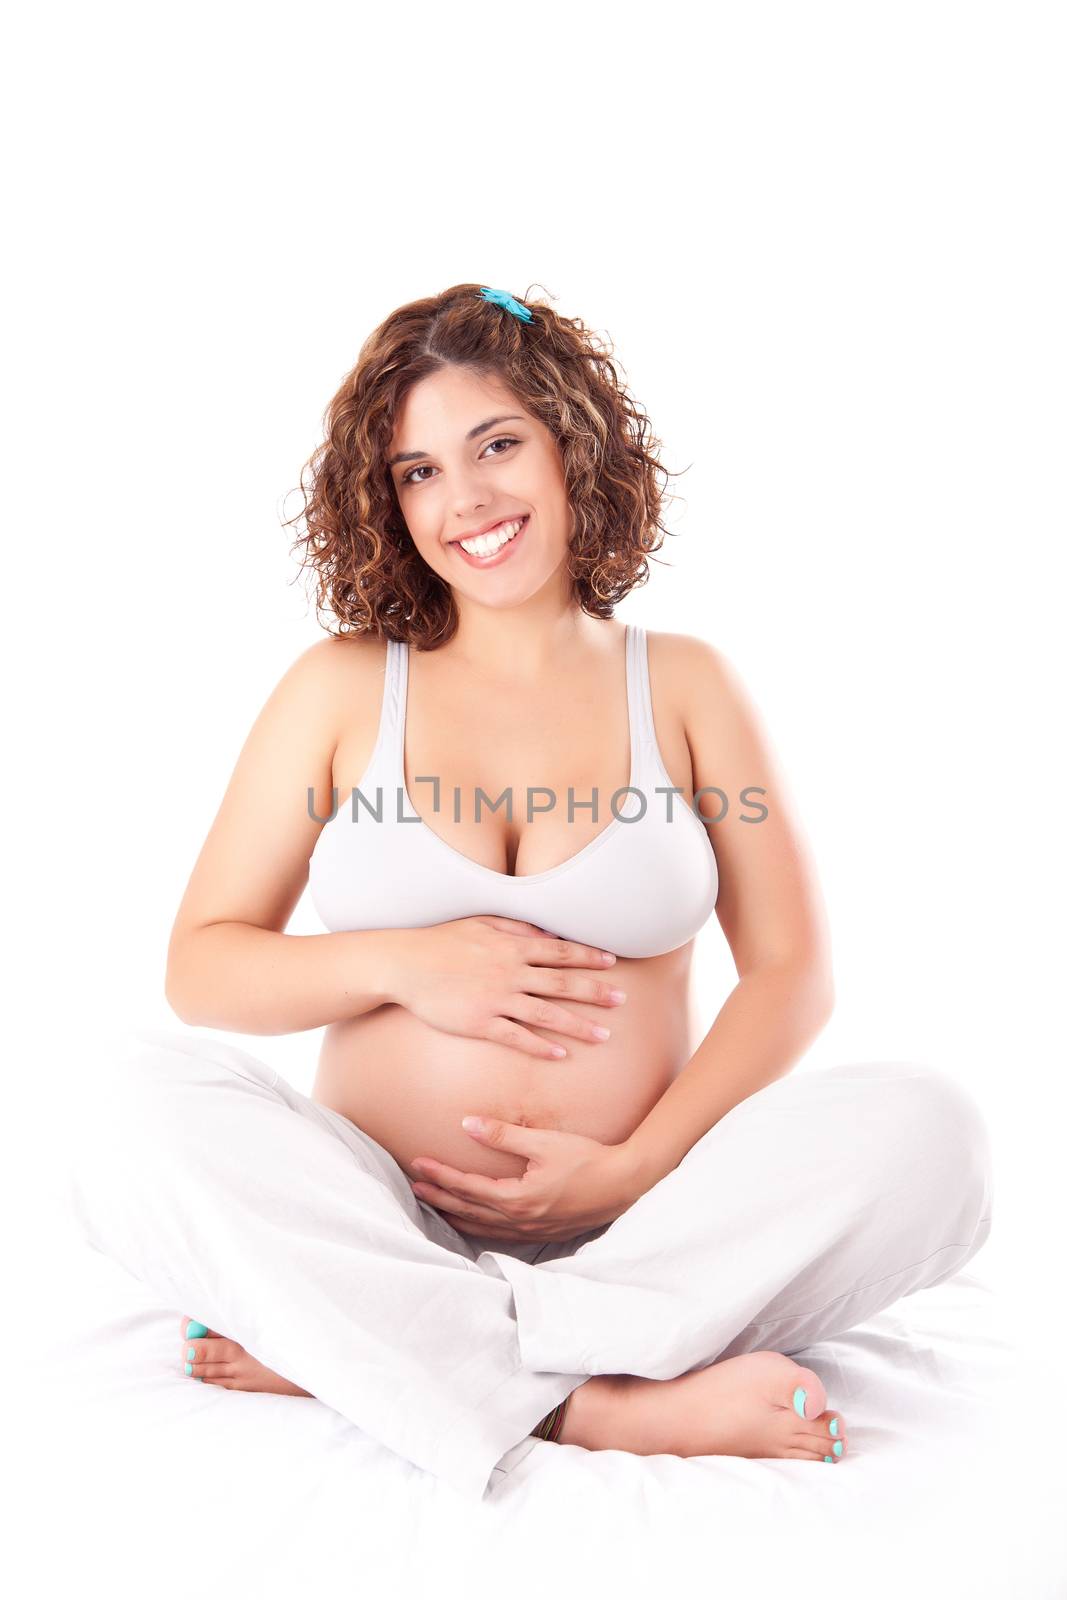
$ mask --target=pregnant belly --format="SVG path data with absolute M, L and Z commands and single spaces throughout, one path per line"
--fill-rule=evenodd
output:
M 413 1182 L 418 1180 L 409 1163 L 422 1155 L 465 1171 L 493 1177 L 519 1176 L 526 1168 L 525 1158 L 489 1148 L 467 1135 L 460 1124 L 465 1115 L 484 1115 L 527 1126 L 578 1133 L 612 1145 L 624 1141 L 644 1118 L 695 1049 L 689 993 L 690 945 L 662 957 L 618 961 L 611 974 L 629 998 L 613 1009 L 570 1000 L 564 1003 L 575 1015 L 611 1027 L 612 1037 L 603 1043 L 587 1042 L 534 1026 L 530 1031 L 569 1050 L 566 1058 L 542 1060 L 490 1042 L 442 1033 L 393 1003 L 326 1029 L 311 1098 L 343 1114 L 389 1152 Z

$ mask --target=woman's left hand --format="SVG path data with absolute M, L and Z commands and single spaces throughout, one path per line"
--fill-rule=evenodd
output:
M 567 1239 L 611 1221 L 630 1208 L 641 1192 L 626 1145 L 606 1145 L 583 1135 L 511 1124 L 494 1118 L 483 1118 L 481 1132 L 464 1119 L 464 1130 L 481 1144 L 524 1157 L 529 1165 L 521 1177 L 496 1179 L 462 1171 L 423 1157 L 409 1163 L 428 1180 L 412 1186 L 416 1195 L 437 1209 L 458 1232 L 499 1239 Z

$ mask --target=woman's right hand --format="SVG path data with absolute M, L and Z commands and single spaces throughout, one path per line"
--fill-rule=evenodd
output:
M 601 1043 L 592 1029 L 598 1025 L 579 1016 L 557 1002 L 564 997 L 610 1008 L 622 1003 L 610 997 L 615 985 L 609 976 L 597 977 L 614 963 L 614 956 L 596 947 L 556 938 L 532 923 L 484 914 L 405 931 L 403 959 L 393 985 L 395 1000 L 421 1020 L 443 1032 L 504 1044 L 534 1057 L 558 1059 L 558 1047 L 521 1024 L 528 1023 L 589 1042 Z

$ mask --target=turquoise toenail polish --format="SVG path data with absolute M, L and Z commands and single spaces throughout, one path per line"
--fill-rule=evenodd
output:
M 824 1457 L 824 1462 L 832 1464 L 834 1463 L 834 1459 L 832 1455 L 828 1455 Z
M 838 1431 L 838 1418 L 831 1419 L 829 1426 L 829 1433 L 836 1438 Z
M 801 1387 L 797 1387 L 794 1392 L 793 1399 L 794 1408 L 798 1415 L 804 1418 L 805 1413 L 804 1409 L 807 1397 L 807 1393 L 805 1389 Z
M 187 1361 L 192 1362 L 196 1360 L 196 1351 L 194 1346 L 190 1345 L 187 1349 L 187 1353 L 186 1357 Z
M 839 1441 L 833 1445 L 832 1449 L 835 1456 L 840 1457 L 843 1452 L 843 1443 Z
M 187 1332 L 187 1338 L 198 1338 L 205 1337 L 208 1333 L 208 1328 L 204 1325 L 198 1322 L 190 1321 Z
M 192 1375 L 192 1366 L 187 1362 L 185 1365 L 185 1375 Z

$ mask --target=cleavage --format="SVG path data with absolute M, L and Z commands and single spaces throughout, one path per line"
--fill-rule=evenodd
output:
M 405 745 L 418 753 L 414 764 L 404 751 L 404 785 L 408 796 L 405 815 L 419 814 L 423 824 L 457 853 L 501 876 L 520 878 L 557 870 L 580 853 L 613 822 L 612 795 L 631 780 L 629 726 L 617 707 L 607 718 L 592 697 L 580 696 L 575 707 L 575 726 L 598 727 L 594 750 L 589 736 L 570 735 L 571 756 L 560 750 L 559 734 L 547 737 L 544 722 L 528 712 L 506 728 L 486 726 L 485 710 L 472 703 L 452 710 L 451 726 L 473 730 L 461 745 L 439 721 L 436 730 L 420 725 L 420 713 L 409 717 Z M 568 787 L 573 788 L 573 821 L 568 821 Z M 616 803 L 619 810 L 632 798 L 623 794 Z M 597 821 L 589 805 L 596 790 Z M 511 788 L 509 821 L 506 790 Z M 551 810 L 538 810 L 555 799 Z M 527 819 L 528 799 L 534 815 Z

